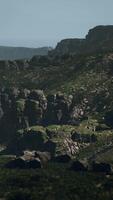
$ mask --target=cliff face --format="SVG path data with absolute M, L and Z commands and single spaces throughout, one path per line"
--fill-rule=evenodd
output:
M 34 56 L 36 55 L 43 56 L 47 55 L 49 50 L 49 55 L 55 56 L 59 55 L 57 56 L 68 54 L 80 54 L 91 53 L 101 51 L 109 51 L 113 50 L 113 25 L 108 25 L 110 26 L 97 26 L 89 30 L 88 34 L 86 35 L 85 39 L 79 39 L 73 38 L 69 39 L 65 39 L 58 43 L 55 49 L 54 50 L 50 50 L 52 49 L 48 47 L 38 48 L 34 48 L 8 47 L 4 47 L 0 46 L 0 60 L 6 60 L 25 59 L 30 59 Z
M 89 30 L 88 34 L 87 34 L 85 39 L 67 39 L 63 40 L 59 43 L 58 43 L 56 47 L 52 52 L 51 50 L 50 55 L 56 56 L 57 55 L 74 54 L 80 54 L 91 53 L 99 51 L 102 51 L 113 50 L 113 27 L 112 25 L 110 26 L 98 26 L 90 30 Z
M 86 45 L 85 43 L 86 52 L 90 53 L 104 51 L 112 51 L 113 49 L 113 26 L 98 26 L 94 28 L 90 30 L 89 29 L 88 35 L 86 37 Z
M 51 52 L 51 53 L 56 55 L 58 54 L 62 55 L 66 54 L 70 54 L 68 53 L 73 54 L 73 53 L 75 54 L 79 53 L 81 51 L 85 41 L 85 39 L 65 39 L 63 40 L 57 44 L 56 48 L 52 51 Z
M 113 40 L 113 26 L 111 25 L 109 26 L 97 26 L 92 29 L 89 30 L 88 35 L 86 35 L 86 39 L 88 42 L 92 42 L 90 41 L 95 42 L 96 41 L 97 42 L 109 40 L 107 41 L 112 40 Z

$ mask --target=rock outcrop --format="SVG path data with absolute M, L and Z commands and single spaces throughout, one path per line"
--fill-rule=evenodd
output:
M 51 158 L 50 154 L 47 152 L 31 151 L 24 151 L 22 156 L 16 158 L 12 160 L 7 163 L 6 163 L 5 167 L 7 168 L 14 169 L 12 168 L 27 169 L 31 169 L 42 168 Z
M 69 54 L 73 55 L 74 54 L 84 54 L 88 53 L 89 54 L 101 51 L 109 51 L 113 50 L 113 26 L 111 25 L 109 26 L 99 26 L 95 27 L 90 30 L 89 30 L 88 34 L 85 39 L 65 39 L 58 43 L 55 49 L 51 51 L 50 50 L 50 55 L 53 56 L 61 56 Z
M 0 96 L 1 102 L 1 120 L 5 119 L 7 122 L 7 120 L 11 120 L 13 126 L 15 122 L 15 128 L 19 129 L 23 128 L 27 128 L 30 126 L 38 125 L 59 124 L 73 124 L 73 123 L 77 124 L 84 116 L 85 112 L 78 107 L 75 108 L 73 101 L 73 96 L 71 95 L 66 95 L 62 93 L 58 93 L 54 95 L 50 95 L 46 96 L 45 95 L 42 90 L 31 90 L 31 91 L 26 89 L 22 90 L 17 88 L 10 88 L 9 90 L 5 89 L 1 90 Z

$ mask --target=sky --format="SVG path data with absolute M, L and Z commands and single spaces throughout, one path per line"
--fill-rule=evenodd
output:
M 31 47 L 54 46 L 61 40 L 67 38 L 84 38 L 90 28 L 99 25 L 113 25 L 113 0 L 0 0 L 0 45 L 11 46 L 22 46 Z

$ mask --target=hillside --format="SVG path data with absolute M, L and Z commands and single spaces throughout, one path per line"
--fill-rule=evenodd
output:
M 15 87 L 21 87 L 31 89 L 43 89 L 45 93 L 54 93 L 60 90 L 61 91 L 68 94 L 79 95 L 80 93 L 82 100 L 86 98 L 89 102 L 93 108 L 93 110 L 95 109 L 103 112 L 104 110 L 106 111 L 112 108 L 113 90 L 112 83 L 113 85 L 113 71 L 112 67 L 113 59 L 113 53 L 112 52 L 108 53 L 102 53 L 83 56 L 74 56 L 68 57 L 64 59 L 63 58 L 58 61 L 58 59 L 53 61 L 49 60 L 44 61 L 44 58 L 35 63 L 31 59 L 30 63 L 26 61 L 18 62 L 0 63 L 0 83 L 1 87 L 7 87 L 11 86 Z M 100 102 L 100 106 L 96 105 Z
M 35 55 L 31 59 L 1 60 L 0 63 L 0 185 L 0 198 L 5 198 L 6 200 L 19 199 L 23 199 L 37 200 L 37 194 L 39 199 L 58 199 L 62 199 L 66 200 L 71 199 L 107 199 L 111 200 L 113 195 L 113 158 L 112 154 L 113 150 L 113 26 L 98 26 L 89 31 L 85 39 L 67 39 L 60 42 L 55 49 L 49 52 L 48 55 L 39 56 Z
M 47 47 L 37 48 L 33 48 L 17 47 L 12 47 L 4 46 L 0 46 L 0 60 L 8 60 L 23 59 L 31 59 L 33 56 L 38 55 L 47 55 L 49 50 L 52 48 Z
M 91 114 L 96 113 L 100 115 L 112 110 L 113 88 L 112 86 L 113 82 L 113 50 L 112 52 L 113 43 L 111 42 L 113 38 L 113 26 L 99 26 L 90 30 L 84 41 L 88 44 L 86 50 L 83 54 L 84 47 L 78 54 L 74 49 L 78 48 L 73 46 L 71 40 L 66 40 L 65 44 L 61 41 L 53 52 L 57 51 L 60 44 L 61 51 L 66 49 L 68 43 L 69 51 L 70 53 L 73 48 L 73 54 L 69 54 L 62 52 L 59 56 L 59 54 L 43 56 L 35 56 L 30 60 L 0 61 L 0 86 L 8 88 L 9 87 L 14 87 L 32 89 L 42 89 L 47 94 L 52 93 L 56 93 L 60 91 L 66 94 L 70 94 L 76 96 L 79 100 L 79 104 L 83 104 L 84 99 L 86 99 Z M 82 39 L 80 42 L 82 45 Z M 78 46 L 80 45 L 78 42 Z M 75 41 L 76 44 L 76 38 Z

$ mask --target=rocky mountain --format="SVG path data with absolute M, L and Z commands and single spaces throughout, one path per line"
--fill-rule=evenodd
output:
M 85 38 L 86 39 L 65 39 L 58 43 L 55 49 L 50 52 L 50 55 L 54 55 L 54 56 L 58 55 L 73 54 L 86 54 L 86 53 L 90 54 L 98 51 L 109 51 L 113 50 L 113 26 L 111 25 L 109 26 L 98 26 L 90 30 L 89 31 Z
M 49 50 L 51 50 L 51 48 L 50 47 L 34 48 L 17 47 L 10 47 L 4 46 L 0 46 L 0 60 L 8 60 L 23 59 L 31 59 L 33 56 L 38 55 L 47 55 Z

